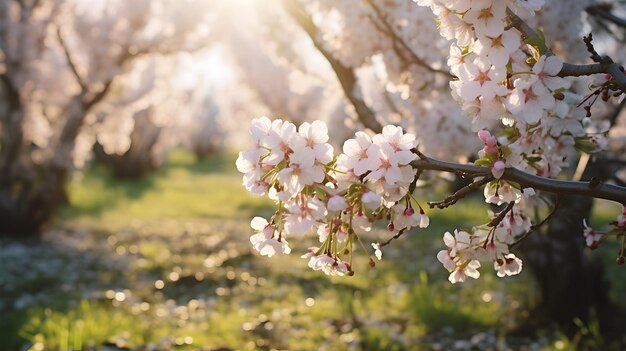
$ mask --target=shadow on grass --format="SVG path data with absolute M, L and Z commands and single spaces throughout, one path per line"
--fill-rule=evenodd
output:
M 106 210 L 127 199 L 139 199 L 149 190 L 153 187 L 155 179 L 158 175 L 152 174 L 138 180 L 128 180 L 116 179 L 106 167 L 102 165 L 98 165 L 86 171 L 83 178 L 80 182 L 84 184 L 85 192 L 76 194 L 77 198 L 70 197 L 70 205 L 61 209 L 59 217 L 63 220 L 68 220 L 83 216 L 97 216 Z M 78 205 L 74 202 L 81 202 Z
M 185 170 L 190 173 L 195 174 L 236 173 L 235 161 L 237 156 L 229 153 L 219 153 L 208 156 L 202 159 L 198 159 L 190 153 L 179 150 L 175 150 L 171 155 L 168 164 L 162 168 L 165 172 L 170 169 L 180 168 Z
M 159 187 L 181 176 L 185 177 L 190 176 L 189 182 L 192 189 L 195 175 L 213 175 L 220 174 L 237 176 L 234 161 L 236 157 L 232 154 L 218 154 L 209 156 L 202 160 L 196 160 L 192 154 L 181 150 L 174 150 L 170 156 L 169 161 L 159 169 L 139 179 L 131 180 L 115 178 L 110 170 L 104 165 L 99 164 L 87 170 L 79 181 L 72 181 L 68 183 L 70 198 L 70 205 L 61 209 L 59 217 L 60 221 L 77 219 L 84 216 L 97 218 L 105 212 L 121 204 L 129 202 L 137 202 L 150 191 L 158 191 Z M 261 209 L 265 206 L 250 205 L 253 210 Z

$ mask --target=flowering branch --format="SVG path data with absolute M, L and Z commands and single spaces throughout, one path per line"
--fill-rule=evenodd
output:
M 584 64 L 580 65 L 567 63 L 564 62 L 561 70 L 558 74 L 559 77 L 572 77 L 587 76 L 600 73 L 610 74 L 616 83 L 623 92 L 626 92 L 626 76 L 622 68 L 609 57 L 604 55 L 601 61 L 593 64 Z M 542 40 L 542 38 L 538 33 L 511 10 L 507 8 L 507 14 L 511 21 L 511 25 L 519 30 L 525 39 L 532 38 Z M 555 55 L 544 45 L 540 50 L 542 54 L 549 56 Z
M 454 283 L 481 276 L 478 270 L 485 262 L 493 266 L 499 277 L 520 274 L 523 262 L 510 251 L 510 247 L 529 235 L 552 216 L 557 206 L 537 225 L 533 226 L 531 210 L 535 205 L 530 198 L 538 190 L 560 195 L 579 195 L 610 200 L 626 205 L 626 188 L 604 183 L 595 179 L 588 182 L 555 179 L 567 164 L 568 151 L 595 151 L 603 140 L 585 131 L 583 117 L 600 94 L 608 95 L 609 90 L 624 90 L 619 81 L 626 78 L 621 71 L 584 99 L 583 103 L 595 96 L 591 104 L 580 110 L 579 98 L 560 75 L 592 74 L 589 67 L 564 64 L 546 48 L 543 36 L 538 34 L 509 9 L 534 13 L 543 3 L 518 0 L 474 2 L 457 2 L 438 0 L 419 0 L 418 5 L 429 6 L 438 18 L 442 35 L 457 42 L 450 45 L 449 67 L 458 79 L 450 82 L 454 98 L 473 119 L 474 125 L 481 129 L 486 121 L 501 120 L 506 128 L 496 135 L 483 128 L 477 134 L 484 145 L 474 164 L 448 162 L 428 157 L 417 150 L 418 139 L 398 126 L 388 125 L 381 129 L 374 113 L 354 91 L 356 84 L 354 70 L 345 66 L 325 49 L 313 20 L 298 0 L 283 0 L 286 10 L 309 36 L 331 65 L 363 124 L 379 133 L 372 135 L 360 131 L 352 138 L 345 141 L 338 156 L 328 141 L 328 128 L 322 121 L 306 122 L 298 127 L 289 122 L 262 117 L 253 120 L 250 130 L 253 147 L 240 153 L 236 163 L 238 170 L 244 173 L 243 184 L 251 193 L 269 196 L 279 207 L 270 219 L 255 217 L 250 224 L 256 233 L 249 240 L 261 255 L 289 254 L 291 250 L 287 241 L 309 233 L 316 233 L 321 246 L 309 248 L 303 258 L 309 259 L 308 267 L 332 275 L 353 275 L 352 257 L 358 245 L 367 251 L 360 234 L 371 230 L 373 222 L 382 222 L 391 234 L 384 243 L 373 243 L 375 258 L 382 259 L 382 248 L 414 227 L 425 228 L 429 225 L 428 215 L 413 194 L 416 180 L 423 171 L 447 172 L 474 179 L 474 182 L 439 202 L 429 202 L 430 207 L 445 208 L 484 186 L 485 201 L 502 209 L 486 223 L 444 234 L 443 240 L 447 248 L 437 253 L 437 258 L 450 273 L 448 280 Z M 611 59 L 596 54 L 589 35 L 584 41 L 596 64 L 588 66 L 606 73 L 617 67 Z M 377 27 L 390 35 L 394 34 L 382 12 L 369 0 L 378 17 Z M 626 211 L 619 221 L 620 228 L 626 227 Z M 393 49 L 404 54 L 401 42 L 396 42 Z M 529 53 L 527 45 L 537 48 Z
M 576 195 L 580 195 L 614 201 L 624 205 L 626 204 L 626 188 L 604 183 L 591 181 L 569 181 L 547 178 L 528 173 L 515 168 L 506 168 L 503 175 L 500 179 L 517 183 L 523 188 L 531 188 L 556 194 L 564 195 L 569 194 Z M 428 157 L 411 162 L 411 166 L 419 170 L 430 170 L 454 173 L 460 172 L 472 176 L 478 176 L 482 175 L 486 177 L 490 176 L 491 172 L 489 168 L 468 164 L 454 163 L 435 159 Z

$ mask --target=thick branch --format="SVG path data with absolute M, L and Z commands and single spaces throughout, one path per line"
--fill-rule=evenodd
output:
M 297 24 L 306 32 L 311 39 L 314 45 L 327 60 L 335 72 L 344 92 L 345 95 L 354 107 L 359 121 L 366 127 L 377 133 L 382 132 L 382 125 L 376 119 L 375 114 L 355 92 L 356 78 L 354 71 L 350 68 L 345 66 L 330 53 L 319 39 L 318 30 L 311 17 L 297 0 L 283 0 L 284 7 Z
M 592 64 L 574 65 L 576 64 L 563 63 L 563 67 L 558 76 L 562 77 L 575 76 L 586 76 L 601 73 L 610 74 L 616 83 L 622 91 L 626 92 L 626 76 L 618 64 L 608 57 L 604 56 L 603 60 L 604 62 Z M 531 27 L 518 16 L 509 9 L 507 9 L 507 14 L 511 21 L 511 25 L 519 30 L 524 38 L 540 38 L 540 35 Z M 546 47 L 540 48 L 542 54 L 550 56 L 554 54 Z
M 626 188 L 614 185 L 594 182 L 576 181 L 567 181 L 541 177 L 513 168 L 507 168 L 500 179 L 517 183 L 523 188 L 529 188 L 561 195 L 578 195 L 609 200 L 617 202 L 626 206 Z M 438 160 L 427 157 L 411 162 L 412 167 L 421 170 L 430 170 L 454 173 L 464 173 L 470 175 L 481 176 L 488 176 L 491 174 L 490 169 L 470 164 L 461 164 Z

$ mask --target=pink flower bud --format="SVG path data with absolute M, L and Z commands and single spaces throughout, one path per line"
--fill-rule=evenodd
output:
M 496 154 L 498 152 L 498 148 L 494 146 L 485 146 L 483 149 L 484 152 L 488 154 Z
M 491 135 L 489 131 L 485 130 L 481 130 L 478 132 L 478 136 L 485 144 L 487 143 L 487 139 L 491 137 Z
M 505 169 L 506 166 L 504 161 L 502 160 L 497 160 L 492 167 L 491 171 L 494 177 L 498 179 L 499 179 L 503 176 Z

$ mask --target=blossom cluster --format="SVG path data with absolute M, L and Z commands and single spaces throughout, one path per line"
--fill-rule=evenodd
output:
M 253 120 L 250 129 L 253 147 L 239 154 L 236 164 L 238 170 L 243 173 L 243 185 L 253 194 L 266 195 L 278 204 L 278 211 L 269 219 L 254 217 L 250 226 L 257 232 L 250 239 L 253 246 L 259 253 L 270 257 L 276 254 L 289 254 L 291 250 L 287 239 L 298 238 L 310 233 L 317 233 L 321 246 L 311 247 L 303 257 L 308 258 L 310 267 L 330 275 L 352 275 L 352 256 L 356 244 L 362 245 L 359 234 L 371 230 L 372 222 L 385 219 L 389 231 L 396 234 L 414 227 L 426 228 L 429 223 L 428 217 L 409 191 L 410 186 L 416 179 L 416 171 L 409 164 L 418 157 L 413 150 L 417 145 L 414 134 L 404 133 L 401 127 L 386 126 L 381 133 L 371 137 L 363 132 L 357 132 L 354 138 L 344 142 L 341 154 L 334 158 L 334 149 L 328 142 L 328 127 L 322 121 L 306 122 L 297 128 L 293 123 L 279 119 L 272 121 L 265 116 Z
M 447 231 L 444 235 L 443 240 L 447 248 L 438 253 L 437 258 L 450 273 L 449 281 L 453 283 L 462 282 L 468 277 L 476 279 L 481 275 L 476 268 L 482 267 L 480 262 L 491 262 L 499 277 L 515 275 L 521 272 L 522 266 L 522 261 L 509 251 L 510 245 L 514 243 L 519 236 L 531 230 L 531 220 L 514 204 L 498 223 L 491 223 L 474 227 L 470 232 L 455 230 L 453 235 Z M 496 214 L 492 214 L 495 219 Z
M 441 35 L 452 41 L 448 63 L 452 72 L 458 78 L 450 83 L 453 96 L 465 112 L 473 118 L 473 124 L 476 129 L 492 127 L 499 120 L 506 132 L 498 141 L 512 151 L 512 156 L 502 161 L 507 165 L 540 175 L 552 177 L 558 175 L 563 167 L 568 165 L 568 157 L 577 149 L 587 151 L 597 148 L 598 141 L 586 134 L 583 124 L 586 114 L 584 109 L 576 107 L 582 98 L 569 90 L 571 82 L 558 76 L 564 64 L 559 58 L 544 53 L 545 43 L 525 40 L 518 29 L 509 25 L 508 9 L 523 15 L 532 15 L 542 7 L 545 1 L 541 0 L 527 1 L 514 0 L 500 1 L 469 1 L 417 0 L 418 5 L 429 6 L 437 17 Z
M 516 203 L 509 215 L 524 220 L 502 221 L 503 225 L 514 224 L 509 230 L 514 233 L 531 227 L 525 211 L 529 206 L 527 198 L 535 193 L 501 179 L 509 166 L 542 176 L 556 177 L 568 163 L 570 157 L 576 150 L 590 152 L 600 149 L 603 144 L 602 135 L 588 135 L 584 127 L 589 110 L 578 106 L 584 99 L 572 91 L 570 80 L 559 77 L 564 62 L 550 54 L 543 39 L 525 37 L 512 23 L 511 12 L 524 17 L 532 16 L 544 6 L 545 0 L 522 1 L 518 0 L 462 0 L 458 1 L 438 0 L 415 0 L 418 5 L 429 7 L 437 18 L 440 35 L 452 41 L 448 61 L 451 71 L 456 77 L 450 84 L 453 96 L 466 114 L 472 117 L 472 123 L 484 145 L 475 164 L 491 168 L 494 180 L 487 185 L 484 192 L 486 202 L 497 205 Z M 440 260 L 451 272 L 450 281 L 462 281 L 466 276 L 477 277 L 475 270 L 484 256 L 484 251 L 492 242 L 485 243 L 484 229 L 479 227 L 468 233 L 462 231 L 454 236 L 448 233 L 444 239 L 448 247 L 447 254 L 439 253 Z M 508 253 L 508 245 L 498 245 L 502 236 L 497 234 L 498 229 L 492 228 L 489 238 L 495 240 L 494 245 L 503 249 L 490 257 L 496 258 L 496 270 L 508 258 L 521 267 L 521 261 Z M 489 131 L 500 124 L 500 137 Z M 500 271 L 516 274 L 517 269 Z
M 411 164 L 417 157 L 417 142 L 414 136 L 395 126 L 384 126 L 382 133 L 371 136 L 364 132 L 357 132 L 354 138 L 345 141 L 340 154 L 334 158 L 333 147 L 328 144 L 327 127 L 323 122 L 304 123 L 298 128 L 291 122 L 262 117 L 253 120 L 250 131 L 254 146 L 239 154 L 236 164 L 239 171 L 243 173 L 243 185 L 253 194 L 266 195 L 278 204 L 278 209 L 270 219 L 256 217 L 252 219 L 251 226 L 255 232 L 250 239 L 254 249 L 268 257 L 292 252 L 288 241 L 316 232 L 321 245 L 309 248 L 302 257 L 308 259 L 310 268 L 320 270 L 329 275 L 353 275 L 352 256 L 357 247 L 365 248 L 359 235 L 370 230 L 375 221 L 384 221 L 388 231 L 395 236 L 413 227 L 426 228 L 429 224 L 429 218 L 411 193 L 417 174 Z M 487 201 L 496 205 L 508 204 L 502 213 L 492 214 L 492 221 L 468 231 L 455 230 L 454 234 L 445 233 L 443 238 L 447 248 L 436 255 L 444 267 L 451 272 L 449 279 L 452 283 L 464 281 L 468 277 L 478 278 L 480 262 L 490 262 L 500 277 L 518 274 L 522 266 L 522 261 L 509 251 L 509 245 L 531 229 L 531 220 L 524 212 L 524 201 L 535 192 L 531 188 L 519 189 L 506 182 L 497 179 L 484 188 Z M 501 157 L 506 156 L 488 132 L 483 131 L 478 134 L 485 146 L 481 154 Z M 374 254 L 378 259 L 382 258 L 382 247 L 387 243 L 373 243 Z M 492 169 L 495 178 L 500 178 L 502 169 L 496 165 Z

